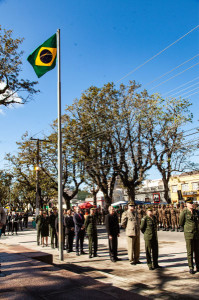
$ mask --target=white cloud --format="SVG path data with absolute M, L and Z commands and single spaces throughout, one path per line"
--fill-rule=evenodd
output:
M 17 103 L 8 105 L 7 108 L 17 108 L 21 106 L 22 100 L 20 97 L 19 98 L 16 92 L 12 97 L 12 92 L 13 93 L 11 90 L 8 90 L 6 91 L 7 95 L 11 95 L 9 98 L 10 101 L 14 99 Z M 5 82 L 0 82 L 0 89 L 2 89 L 6 86 Z M 0 114 L 4 114 L 4 111 L 1 107 L 0 110 Z M 0 95 L 0 100 L 1 100 L 6 96 L 4 95 L 5 96 Z

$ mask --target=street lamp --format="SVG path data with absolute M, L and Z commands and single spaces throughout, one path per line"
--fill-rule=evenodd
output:
M 34 168 L 36 172 L 36 216 L 40 215 L 39 214 L 40 203 L 40 199 L 38 198 L 40 198 L 39 191 L 39 171 L 40 169 L 38 165 L 36 166 L 34 167 L 36 168 Z

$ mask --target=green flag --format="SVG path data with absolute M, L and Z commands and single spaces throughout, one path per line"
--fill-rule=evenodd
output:
M 52 36 L 41 45 L 33 52 L 29 55 L 27 59 L 32 66 L 34 68 L 35 72 L 39 78 L 45 74 L 47 72 L 51 70 L 55 67 L 56 63 L 57 47 L 57 43 L 56 34 Z

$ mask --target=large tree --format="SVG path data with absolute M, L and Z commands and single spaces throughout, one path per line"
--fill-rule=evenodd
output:
M 170 203 L 169 192 L 169 181 L 171 176 L 173 172 L 183 172 L 188 168 L 192 168 L 191 163 L 188 167 L 187 163 L 188 159 L 194 148 L 192 143 L 187 143 L 184 136 L 183 128 L 186 124 L 191 122 L 193 116 L 189 109 L 191 104 L 188 100 L 179 98 L 172 98 L 164 99 L 159 96 L 158 95 L 154 104 L 155 110 L 153 110 L 153 115 L 149 114 L 148 121 L 149 127 L 150 137 L 154 159 L 154 163 L 160 173 L 162 177 L 164 188 L 164 197 L 167 202 Z
M 37 82 L 28 80 L 29 79 L 24 79 L 20 77 L 20 73 L 22 70 L 22 59 L 23 51 L 20 51 L 19 48 L 20 44 L 23 42 L 23 38 L 19 38 L 15 39 L 12 36 L 13 33 L 12 30 L 8 30 L 2 29 L 0 24 L 0 105 L 6 106 L 17 103 L 19 104 L 23 104 L 29 100 L 34 94 L 39 91 L 34 88 Z

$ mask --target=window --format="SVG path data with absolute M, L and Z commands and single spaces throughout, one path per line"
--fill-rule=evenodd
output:
M 192 190 L 195 191 L 199 190 L 199 183 L 198 182 L 194 182 L 193 184 L 192 182 Z
M 189 190 L 189 186 L 188 183 L 183 184 L 181 185 L 182 191 L 182 192 L 187 191 Z
M 173 193 L 177 193 L 178 188 L 177 185 L 172 185 L 172 191 Z

